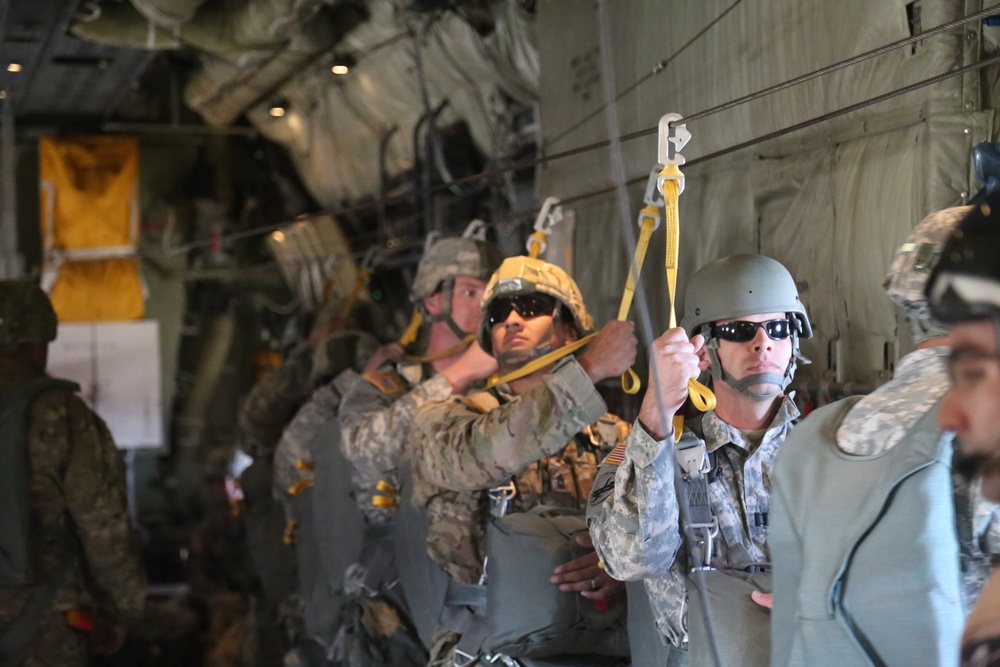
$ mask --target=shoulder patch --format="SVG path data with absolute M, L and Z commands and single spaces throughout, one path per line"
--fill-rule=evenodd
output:
M 615 489 L 615 480 L 616 468 L 602 467 L 595 478 L 591 490 L 589 501 L 591 505 L 600 503 L 607 499 Z
M 488 392 L 477 392 L 460 398 L 466 404 L 480 412 L 487 413 L 500 406 L 500 404 L 497 398 L 492 394 Z
M 626 446 L 624 442 L 618 442 L 602 463 L 618 467 L 623 462 L 625 454 Z
M 399 379 L 389 373 L 378 371 L 363 374 L 364 379 L 373 385 L 384 394 L 391 395 L 403 392 L 403 386 Z

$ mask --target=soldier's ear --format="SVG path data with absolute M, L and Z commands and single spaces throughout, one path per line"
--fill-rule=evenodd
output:
M 423 300 L 424 307 L 429 314 L 434 315 L 440 314 L 444 308 L 444 301 L 445 295 L 443 291 L 439 291 Z

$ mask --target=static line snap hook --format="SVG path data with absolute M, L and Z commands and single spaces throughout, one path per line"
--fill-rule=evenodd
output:
M 678 167 L 686 162 L 686 158 L 680 152 L 690 140 L 691 135 L 684 124 L 671 124 L 684 118 L 678 113 L 668 113 L 661 117 L 658 126 L 658 162 L 664 166 L 657 180 L 657 188 L 662 194 L 664 181 L 673 180 L 678 181 L 678 195 L 684 191 L 685 180 Z
M 474 239 L 482 241 L 486 240 L 487 225 L 485 221 L 477 218 L 472 220 L 467 226 L 463 232 L 462 237 Z
M 526 249 L 531 257 L 539 257 L 547 248 L 547 239 L 554 225 L 560 222 L 563 217 L 562 209 L 559 205 L 560 199 L 556 197 L 549 197 L 544 200 L 533 227 L 534 231 L 529 237 L 526 243 Z

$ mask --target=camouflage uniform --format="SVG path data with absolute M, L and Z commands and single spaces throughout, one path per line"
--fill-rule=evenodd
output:
M 581 367 L 571 358 L 564 359 L 543 381 L 519 397 L 512 394 L 507 385 L 460 399 L 429 405 L 416 416 L 421 435 L 414 447 L 414 502 L 428 509 L 427 549 L 432 558 L 458 583 L 477 583 L 483 572 L 487 520 L 490 512 L 487 489 L 513 481 L 516 493 L 508 508 L 519 513 L 541 504 L 583 509 L 593 484 L 599 460 L 628 433 L 628 425 L 606 411 L 606 405 Z M 460 635 L 440 627 L 431 648 L 431 665 L 449 664 Z
M 30 402 L 26 416 L 26 435 L 28 451 L 32 559 L 36 583 L 41 584 L 62 573 L 63 580 L 22 656 L 16 661 L 17 665 L 64 667 L 88 664 L 85 635 L 68 626 L 67 611 L 86 607 L 105 614 L 121 625 L 137 628 L 145 602 L 146 578 L 130 534 L 123 463 L 105 423 L 69 389 L 57 387 L 42 391 Z M 43 373 L 17 359 L 4 330 L 19 324 L 5 312 L 0 312 L 0 355 L 3 371 L 0 375 L 0 396 Z M 0 589 L 0 628 L 5 628 L 19 616 L 38 587 Z M 0 283 L 0 302 L 8 299 L 26 284 Z M 48 315 L 52 321 L 52 339 L 55 335 L 55 316 L 48 305 Z M 8 305 L 0 303 L 0 311 L 7 311 Z M 27 313 L 33 318 L 40 317 L 38 313 Z
M 287 425 L 316 388 L 328 382 L 347 368 L 361 369 L 379 345 L 370 335 L 355 331 L 348 331 L 332 335 L 314 350 L 304 341 L 291 352 L 283 363 L 255 384 L 242 404 L 239 416 L 239 426 L 246 440 L 242 445 L 251 456 L 266 455 L 272 453 Z
M 342 433 L 341 443 L 345 457 L 351 461 L 359 505 L 368 520 L 378 523 L 386 522 L 394 514 L 390 508 L 375 508 L 370 501 L 379 480 L 386 480 L 395 487 L 395 473 L 407 446 L 412 440 L 414 414 L 425 404 L 446 399 L 454 393 L 448 381 L 426 364 L 403 362 L 384 364 L 378 371 L 367 374 L 350 389 L 342 400 L 339 413 Z
M 672 436 L 663 441 L 655 441 L 637 421 L 628 439 L 601 466 L 588 509 L 588 520 L 594 545 L 608 574 L 619 580 L 644 580 L 658 627 L 674 646 L 680 646 L 686 641 L 686 561 L 683 554 L 677 495 L 674 486 L 674 452 Z M 759 445 L 753 444 L 744 433 L 720 419 L 714 411 L 703 414 L 700 425 L 701 434 L 718 472 L 708 486 L 712 515 L 718 519 L 720 530 L 715 541 L 713 567 L 730 567 L 770 561 L 767 543 L 771 471 L 777 454 L 799 414 L 790 396 L 785 397 Z

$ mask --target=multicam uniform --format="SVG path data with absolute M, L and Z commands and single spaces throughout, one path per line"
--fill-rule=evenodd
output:
M 146 596 L 146 578 L 130 535 L 124 475 L 124 465 L 104 422 L 68 389 L 54 388 L 43 391 L 29 404 L 26 425 L 30 474 L 28 487 L 32 527 L 32 560 L 39 585 L 56 576 L 65 577 L 46 613 L 42 617 L 21 664 L 68 667 L 87 664 L 84 634 L 69 627 L 66 612 L 85 607 L 105 612 L 118 623 L 134 627 L 138 625 Z M 6 627 L 21 614 L 36 587 L 0 590 L 0 628 Z M 21 367 L 6 367 L 0 377 L 0 395 L 41 374 Z
M 606 405 L 582 367 L 573 358 L 566 358 L 538 384 L 520 396 L 514 396 L 506 385 L 467 397 L 429 405 L 416 416 L 421 436 L 414 445 L 414 502 L 428 508 L 428 552 L 457 583 L 476 583 L 483 572 L 488 497 L 486 490 L 513 481 L 517 492 L 509 507 L 516 511 L 526 511 L 539 504 L 583 508 L 592 486 L 599 460 L 626 435 L 628 426 L 606 411 Z M 442 628 L 432 649 L 432 662 L 446 660 L 458 637 Z
M 297 346 L 279 367 L 273 370 L 256 383 L 242 404 L 239 416 L 239 426 L 247 441 L 244 446 L 252 456 L 271 454 L 283 431 L 299 409 L 309 398 L 315 388 L 326 383 L 347 368 L 361 369 L 379 344 L 371 335 L 355 331 L 348 331 L 332 335 L 314 350 L 305 341 Z
M 663 441 L 655 441 L 637 421 L 627 441 L 602 464 L 588 510 L 588 522 L 595 548 L 610 576 L 623 580 L 643 579 L 660 630 L 674 646 L 681 646 L 686 639 L 686 560 L 683 554 L 677 495 L 674 485 L 674 449 L 672 436 Z M 714 411 L 703 414 L 700 425 L 689 423 L 702 434 L 713 465 L 713 479 L 709 484 L 709 499 L 713 516 L 718 519 L 720 530 L 715 542 L 713 567 L 738 567 L 770 560 L 767 544 L 771 472 L 777 453 L 799 414 L 791 398 L 784 397 L 771 424 L 757 444 L 743 432 L 720 419 Z
M 376 486 L 381 479 L 394 483 L 394 476 L 409 443 L 413 440 L 414 416 L 421 407 L 431 402 L 445 400 L 453 394 L 452 387 L 444 377 L 434 372 L 429 365 L 412 362 L 385 363 L 378 371 L 367 374 L 348 391 L 341 403 L 339 415 L 341 424 L 343 452 L 352 465 L 359 506 L 371 522 L 384 523 L 392 516 L 392 509 L 376 508 L 371 501 Z

